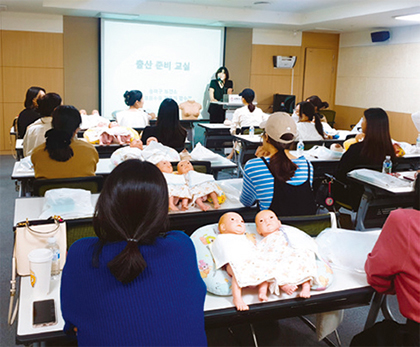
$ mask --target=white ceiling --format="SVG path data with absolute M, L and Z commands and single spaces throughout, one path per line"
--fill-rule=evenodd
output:
M 12 12 L 24 12 L 45 13 L 78 16 L 118 18 L 132 20 L 234 27 L 266 28 L 303 31 L 347 32 L 354 31 L 388 29 L 393 27 L 414 25 L 419 23 L 400 21 L 393 18 L 398 15 L 420 13 L 420 0 L 269 0 L 265 1 L 253 0 L 97 0 L 0 0 L 0 9 Z

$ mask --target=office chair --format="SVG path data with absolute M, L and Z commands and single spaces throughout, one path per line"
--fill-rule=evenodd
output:
M 327 120 L 328 124 L 332 127 L 334 127 L 336 114 L 336 111 L 328 109 L 324 110 L 320 110 L 319 113 L 323 115 Z

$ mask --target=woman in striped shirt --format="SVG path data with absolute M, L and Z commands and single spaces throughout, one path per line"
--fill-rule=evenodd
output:
M 296 125 L 292 118 L 286 113 L 278 112 L 270 116 L 266 123 L 261 125 L 265 130 L 262 136 L 263 142 L 256 152 L 257 158 L 250 160 L 245 164 L 243 186 L 240 201 L 246 206 L 251 206 L 258 201 L 261 210 L 271 209 L 279 216 L 311 215 L 316 213 L 316 205 L 312 191 L 313 171 L 312 164 L 302 156 L 298 158 L 290 154 L 289 149 L 297 133 Z

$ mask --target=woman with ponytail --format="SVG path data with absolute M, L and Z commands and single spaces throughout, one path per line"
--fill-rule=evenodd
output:
M 117 166 L 107 178 L 96 206 L 93 222 L 96 238 L 86 238 L 76 241 L 70 248 L 62 275 L 61 290 L 61 311 L 66 324 L 64 330 L 71 334 L 77 331 L 78 346 L 202 346 L 207 344 L 204 326 L 204 304 L 206 288 L 198 270 L 195 249 L 189 237 L 181 231 L 169 231 L 167 183 L 163 175 L 154 164 L 133 159 L 124 162 Z
M 79 112 L 75 107 L 66 105 L 56 107 L 52 114 L 52 128 L 45 133 L 46 142 L 35 148 L 31 156 L 31 160 L 33 164 L 35 173 L 35 178 L 42 178 L 46 179 L 80 177 L 94 176 L 99 158 L 98 153 L 93 145 L 85 141 L 78 139 L 76 135 L 81 122 L 81 117 Z
M 237 129 L 241 129 L 243 127 L 248 127 L 250 126 L 259 127 L 262 122 L 267 120 L 268 116 L 259 108 L 254 105 L 253 103 L 255 96 L 255 94 L 253 90 L 249 88 L 246 88 L 238 95 L 242 96 L 242 101 L 246 106 L 236 109 L 233 115 L 230 132 L 233 134 L 236 134 Z
M 297 124 L 297 130 L 298 134 L 296 140 L 309 141 L 323 140 L 328 137 L 325 135 L 321 121 L 318 114 L 315 111 L 315 107 L 309 102 L 305 101 L 299 103 L 296 108 L 299 116 L 299 121 L 295 124 Z
M 312 190 L 313 172 L 312 164 L 302 156 L 298 158 L 290 153 L 289 149 L 297 134 L 296 122 L 286 113 L 278 112 L 271 115 L 266 122 L 260 125 L 265 131 L 262 137 L 262 144 L 257 150 L 256 154 L 257 158 L 249 160 L 245 165 L 242 192 L 240 198 L 241 203 L 247 206 L 251 206 L 257 201 L 261 210 L 269 209 L 275 212 L 277 216 L 288 216 L 311 215 L 316 213 L 316 206 Z

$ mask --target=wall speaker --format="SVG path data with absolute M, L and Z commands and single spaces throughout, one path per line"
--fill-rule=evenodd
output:
M 372 32 L 371 35 L 372 42 L 382 42 L 387 41 L 390 37 L 390 32 L 388 31 L 380 31 L 378 32 Z

